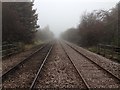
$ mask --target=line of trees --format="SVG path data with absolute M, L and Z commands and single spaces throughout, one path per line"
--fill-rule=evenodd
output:
M 35 36 L 35 40 L 38 41 L 43 41 L 50 40 L 54 38 L 54 35 L 52 31 L 51 33 L 49 26 L 47 26 L 42 29 L 39 28 L 36 33 Z
M 37 24 L 38 15 L 36 14 L 36 10 L 33 9 L 33 2 L 3 2 L 2 5 L 2 42 L 16 42 L 31 43 L 33 40 L 36 30 L 39 26 Z
M 100 43 L 115 45 L 120 46 L 120 26 L 119 28 L 120 24 L 120 3 L 118 3 L 115 7 L 107 11 L 105 10 L 95 10 L 90 13 L 86 12 L 85 11 L 83 15 L 82 15 L 80 23 L 77 28 L 71 28 L 61 34 L 61 37 L 66 40 L 70 41 L 74 43 L 76 43 L 82 46 L 94 46 Z

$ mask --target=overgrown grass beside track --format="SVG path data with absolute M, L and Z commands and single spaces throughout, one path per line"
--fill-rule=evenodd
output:
M 111 58 L 112 56 L 111 52 L 110 54 L 111 51 L 110 50 L 106 50 L 105 53 L 106 51 L 106 55 L 104 55 L 104 50 L 103 49 L 100 53 L 100 55 L 101 55 L 109 59 L 120 63 L 120 55 L 114 54 L 113 55 L 115 57 Z M 88 49 L 90 51 L 95 53 L 98 54 L 97 47 L 93 46 L 91 47 L 85 48 Z
M 40 41 L 35 41 L 34 43 L 28 44 L 24 44 L 22 48 L 23 48 L 24 51 L 28 50 L 34 47 L 42 44 L 46 42 L 42 41 L 38 40 Z
M 1 54 L 2 52 L 2 59 L 6 58 L 10 58 L 8 57 L 19 53 L 24 52 L 33 48 L 33 49 L 38 46 L 42 45 L 42 44 L 46 42 L 42 41 L 38 40 L 40 41 L 35 41 L 32 43 L 27 44 L 19 42 L 11 43 L 7 43 L 2 45 Z

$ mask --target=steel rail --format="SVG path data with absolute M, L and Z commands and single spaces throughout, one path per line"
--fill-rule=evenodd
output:
M 93 63 L 99 67 L 106 72 L 112 76 L 120 82 L 120 78 L 115 75 L 111 72 L 107 70 L 92 60 L 87 56 L 82 53 L 78 50 L 76 49 L 72 46 L 65 42 L 67 45 L 77 52 L 81 55 L 86 58 Z
M 52 45 L 49 50 L 44 59 L 41 65 L 40 66 L 39 70 L 38 70 L 36 75 L 30 87 L 30 90 L 32 90 L 34 87 L 38 78 L 41 71 L 44 65 L 50 54 L 52 50 L 53 46 L 54 45 Z
M 89 85 L 86 81 L 81 73 L 77 68 L 68 54 L 65 49 L 63 45 L 61 44 L 62 47 L 69 60 L 70 60 L 77 72 L 81 78 L 83 82 L 87 88 L 89 90 L 91 90 Z
M 2 74 L 0 77 L 1 80 L 4 81 L 5 77 L 10 73 L 17 69 L 19 66 L 27 61 L 37 53 L 45 47 L 46 47 L 47 44 L 46 44 L 42 46 L 37 50 L 27 57 L 17 64 Z

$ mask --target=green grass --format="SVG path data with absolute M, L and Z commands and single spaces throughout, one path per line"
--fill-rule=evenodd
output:
M 105 54 L 106 52 L 105 57 L 107 58 L 120 63 L 120 55 L 114 54 L 113 53 L 113 58 L 111 58 L 112 56 L 112 54 L 110 50 L 106 50 Z M 90 48 L 86 48 L 90 51 L 95 53 L 99 53 L 97 51 L 97 47 L 88 47 Z M 104 51 L 103 49 L 101 53 L 100 51 L 101 54 L 100 55 L 104 56 Z
M 23 47 L 24 51 L 28 50 L 36 46 L 40 45 L 44 43 L 44 41 L 43 41 L 37 40 L 39 41 L 33 41 L 35 42 L 31 44 L 27 44 L 23 45 Z
M 87 49 L 92 52 L 97 53 L 97 48 L 95 47 L 91 47 L 87 48 Z

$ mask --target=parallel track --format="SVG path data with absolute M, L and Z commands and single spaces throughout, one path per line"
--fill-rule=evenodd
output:
M 9 72 L 12 72 L 18 69 L 16 68 L 18 67 L 19 69 L 20 66 L 24 64 L 26 66 L 28 64 L 29 65 L 26 61 L 31 62 L 33 62 L 31 60 L 27 61 L 29 60 L 27 59 L 33 59 L 34 67 L 35 66 L 37 66 L 36 70 L 35 67 L 34 68 L 34 69 L 31 73 L 30 75 L 31 75 L 33 71 L 34 73 L 34 77 L 32 78 L 31 76 L 29 77 L 30 81 L 31 82 L 26 82 L 26 85 L 28 86 L 24 86 L 26 87 L 30 89 L 30 90 L 33 89 L 34 86 L 39 75 L 40 71 L 41 71 L 43 66 L 44 66 L 45 62 L 50 54 L 50 53 L 52 49 L 54 44 L 50 43 L 46 44 L 43 46 L 29 57 L 25 59 L 19 64 L 18 65 L 18 66 L 14 67 L 14 68 L 9 70 L 12 70 L 6 73 L 2 75 L 4 75 L 8 76 L 12 74 Z M 34 63 L 34 59 L 35 57 L 37 61 L 38 59 L 37 63 L 40 59 L 40 62 L 37 64 Z M 24 71 L 26 67 L 25 68 L 21 68 L 21 71 L 23 69 Z M 18 86 L 19 87 L 22 87 L 20 86 L 19 85 L 18 83 Z M 16 73 L 15 76 L 16 78 Z M 17 72 L 19 72 L 18 70 Z M 40 57 L 42 58 L 39 58 Z M 13 77 L 14 79 L 14 76 Z M 3 87 L 4 89 L 4 86 Z M 28 85 L 27 84 L 28 83 Z
M 120 78 L 115 75 L 111 72 L 107 70 L 95 62 L 85 55 L 78 50 L 73 47 L 70 45 L 66 43 L 66 44 L 77 52 L 84 57 L 99 67 L 112 76 L 120 82 Z
M 61 45 L 62 47 L 67 56 L 73 65 L 79 75 L 87 89 L 90 90 L 90 88 L 88 84 L 82 75 L 77 68 L 68 54 L 64 48 L 62 44 Z
M 5 79 L 8 75 L 16 70 L 17 70 L 18 67 L 23 64 L 27 61 L 32 57 L 46 46 L 46 44 L 42 46 L 40 47 L 42 48 L 40 48 L 27 57 L 17 64 L 2 74 L 2 76 L 0 76 L 0 80 L 1 78 L 3 83 Z
M 34 79 L 30 87 L 30 90 L 34 89 L 34 87 L 38 78 L 41 71 L 45 63 L 51 52 L 53 47 L 53 45 L 52 45 L 45 57 L 41 65 L 40 66 L 39 70 L 38 70 Z
M 65 42 L 66 45 L 68 46 L 81 55 L 94 64 L 100 68 L 107 73 L 120 82 L 120 78 L 116 76 L 112 73 L 101 66 L 92 60 L 88 57 L 86 56 L 78 50 L 76 49 L 72 46 Z M 91 88 L 88 83 L 84 78 L 80 71 L 79 71 L 75 65 L 70 57 L 67 52 L 64 48 L 63 46 L 62 46 L 67 56 L 70 60 L 74 66 L 77 71 L 79 75 L 82 79 L 88 90 L 91 90 Z
M 13 67 L 9 69 L 9 70 L 2 74 L 2 76 L 0 78 L 2 78 L 3 82 L 5 79 L 8 75 L 16 70 L 17 70 L 18 67 L 23 64 L 27 61 L 37 53 L 41 50 L 47 46 L 45 45 L 43 45 L 40 49 L 36 50 L 33 54 L 29 56 Z M 42 62 L 42 64 L 40 64 L 39 68 L 31 84 L 29 89 L 31 90 L 34 89 L 37 82 L 37 80 L 43 67 L 51 52 L 53 47 L 53 45 L 51 45 L 50 48 L 46 54 Z M 120 78 L 116 76 L 112 73 L 101 66 L 92 60 L 88 57 L 86 56 L 78 50 L 73 47 L 73 46 L 65 42 L 65 44 L 81 55 L 94 64 L 100 68 L 102 68 L 100 69 L 104 71 L 120 82 Z M 67 56 L 75 68 L 82 80 L 84 84 L 88 90 L 91 90 L 91 88 L 87 81 L 86 81 L 80 71 L 78 70 L 73 61 L 70 57 L 69 55 L 62 44 L 61 45 L 62 47 Z

